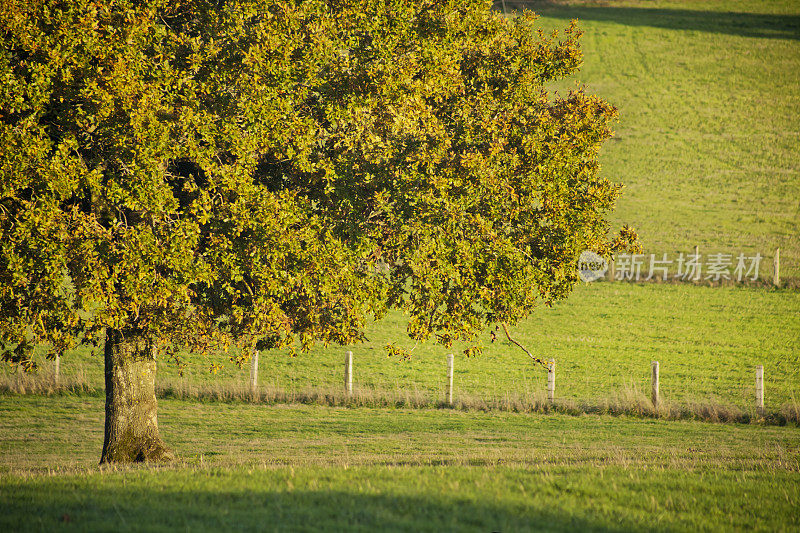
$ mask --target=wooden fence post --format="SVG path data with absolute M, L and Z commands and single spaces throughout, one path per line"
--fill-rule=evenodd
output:
M 352 351 L 347 351 L 346 355 L 345 364 L 345 375 L 344 373 L 345 388 L 348 395 L 351 395 L 353 391 L 353 369 L 352 371 L 353 363 L 353 356 Z
M 615 259 L 611 256 L 610 261 L 608 267 L 608 273 L 609 281 L 615 281 Z
M 780 248 L 777 248 L 775 253 L 774 264 L 774 284 L 776 287 L 780 287 Z
M 654 408 L 658 409 L 659 403 L 659 361 L 652 361 L 651 365 L 652 369 L 652 384 L 651 397 Z
M 764 388 L 763 369 L 763 365 L 757 365 L 756 370 L 756 405 L 757 411 L 759 415 L 764 415 Z
M 555 397 L 555 359 L 550 358 L 548 366 L 548 375 L 547 390 L 548 400 L 550 403 L 554 403 Z
M 448 405 L 452 406 L 453 402 L 453 380 L 454 358 L 453 354 L 447 354 L 447 381 L 446 400 Z
M 56 386 L 58 386 L 60 381 L 60 355 L 58 352 L 55 357 L 54 370 L 54 382 Z
M 259 351 L 255 350 L 254 354 L 251 360 L 250 379 L 250 386 L 251 394 L 255 394 L 257 390 L 258 374 L 258 365 Z

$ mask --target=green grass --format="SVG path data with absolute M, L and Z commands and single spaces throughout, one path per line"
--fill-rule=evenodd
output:
M 800 399 L 800 292 L 744 287 L 707 287 L 677 284 L 634 284 L 594 283 L 579 287 L 573 296 L 551 309 L 543 308 L 513 330 L 516 337 L 538 355 L 557 360 L 557 398 L 568 401 L 599 402 L 617 397 L 642 398 L 649 393 L 651 360 L 659 360 L 663 400 L 680 405 L 711 402 L 751 410 L 754 404 L 755 365 L 765 365 L 766 409 L 775 411 Z M 444 400 L 445 348 L 428 343 L 417 347 L 410 362 L 387 358 L 383 345 L 394 341 L 409 348 L 402 315 L 394 314 L 369 328 L 367 343 L 349 347 L 316 347 L 310 353 L 291 358 L 281 351 L 261 353 L 259 379 L 263 387 L 289 392 L 342 390 L 344 350 L 354 351 L 354 379 L 356 391 L 392 393 L 425 399 L 428 403 Z M 496 343 L 489 343 L 488 332 L 482 336 L 486 352 L 475 358 L 456 357 L 454 384 L 457 397 L 499 402 L 507 397 L 542 398 L 546 385 L 546 373 L 501 335 Z M 249 368 L 240 370 L 230 363 L 216 376 L 207 371 L 211 361 L 224 361 L 224 355 L 193 357 L 183 379 L 169 363 L 160 365 L 160 383 L 178 388 L 206 387 L 246 391 Z M 78 376 L 97 390 L 102 391 L 102 357 L 85 351 L 66 355 L 61 363 L 64 374 Z M 40 376 L 46 379 L 52 363 L 43 361 Z M 6 383 L 14 384 L 15 376 L 6 375 Z
M 96 463 L 102 442 L 102 400 L 98 398 L 0 397 L 0 509 L 0 530 L 50 530 L 60 526 L 78 530 L 257 529 L 286 530 L 472 530 L 476 531 L 563 530 L 670 530 L 791 529 L 800 527 L 800 428 L 636 419 L 604 416 L 529 415 L 438 410 L 348 409 L 313 406 L 267 406 L 160 401 L 160 426 L 181 460 L 165 467 L 98 470 Z
M 800 428 L 620 417 L 523 414 L 502 411 L 360 408 L 160 400 L 162 434 L 180 458 L 171 466 L 99 470 L 96 465 L 102 444 L 102 358 L 85 350 L 63 357 L 64 380 L 85 383 L 97 395 L 49 396 L 0 394 L 0 530 L 218 530 L 532 530 L 797 530 L 800 526 Z M 619 107 L 622 119 L 602 155 L 604 175 L 627 186 L 612 220 L 638 228 L 647 253 L 714 252 L 764 254 L 763 273 L 770 276 L 773 249 L 781 247 L 783 276 L 800 278 L 800 10 L 794 1 L 632 2 L 532 2 L 545 27 L 564 27 L 569 18 L 580 18 L 586 62 L 577 79 Z M 800 399 L 800 292 L 759 288 L 597 283 L 580 287 L 567 303 L 541 310 L 513 331 L 537 355 L 556 358 L 558 401 L 608 402 L 610 398 L 644 398 L 649 388 L 650 360 L 660 360 L 662 395 L 671 404 L 733 405 L 752 413 L 755 364 L 765 365 L 767 409 L 773 412 Z M 387 360 L 382 348 L 388 342 L 405 344 L 403 318 L 395 313 L 368 331 L 369 342 L 354 347 L 356 391 L 417 396 L 432 404 L 444 398 L 445 349 L 427 344 L 416 347 L 412 361 Z M 546 376 L 506 340 L 488 344 L 482 357 L 456 359 L 455 397 L 501 402 L 503 398 L 542 398 Z M 319 348 L 293 359 L 280 352 L 261 354 L 261 386 L 283 391 L 341 390 L 343 347 Z M 184 378 L 164 363 L 159 368 L 161 385 L 245 390 L 248 370 L 228 366 L 217 376 L 208 375 L 208 366 L 226 356 L 194 356 Z M 21 379 L 4 369 L 0 389 L 45 382 L 52 363 L 44 362 L 38 377 Z
M 562 28 L 574 17 L 585 32 L 582 43 L 586 61 L 577 79 L 619 108 L 621 119 L 614 138 L 605 145 L 601 159 L 604 175 L 627 186 L 613 218 L 616 225 L 627 223 L 637 228 L 647 253 L 669 253 L 671 258 L 699 244 L 702 253 L 762 253 L 764 272 L 771 277 L 773 251 L 780 246 L 783 276 L 800 277 L 800 47 L 800 5 L 793 1 L 696 1 L 674 2 L 637 0 L 598 2 L 579 1 L 505 2 L 514 6 L 523 4 L 543 15 L 541 25 L 546 28 Z M 556 86 L 562 90 L 575 85 L 574 78 Z
M 702 252 L 763 253 L 762 274 L 771 275 L 771 253 L 781 246 L 783 276 L 800 277 L 800 43 L 800 8 L 796 2 L 678 2 L 629 0 L 620 2 L 530 2 L 526 4 L 542 14 L 541 25 L 546 28 L 564 27 L 569 18 L 580 18 L 586 63 L 576 78 L 619 107 L 621 115 L 616 137 L 606 145 L 602 158 L 605 175 L 626 184 L 626 192 L 613 216 L 615 224 L 630 223 L 639 229 L 646 252 L 675 254 L 699 244 Z M 797 291 L 657 285 L 644 287 L 621 284 L 596 284 L 581 288 L 565 303 L 552 310 L 542 309 L 516 330 L 521 340 L 537 354 L 558 360 L 557 393 L 561 399 L 587 401 L 621 394 L 634 397 L 647 391 L 650 360 L 660 360 L 664 398 L 679 403 L 712 401 L 752 408 L 754 365 L 765 364 L 767 405 L 774 410 L 800 399 L 800 298 Z M 443 399 L 444 349 L 428 345 L 418 346 L 410 363 L 385 359 L 383 346 L 392 341 L 407 346 L 402 317 L 395 313 L 369 331 L 367 343 L 355 347 L 355 381 L 360 390 L 400 392 L 437 401 Z M 483 357 L 456 360 L 456 393 L 491 400 L 510 394 L 531 396 L 544 391 L 544 375 L 507 342 L 489 345 Z M 340 388 L 343 348 L 316 348 L 312 353 L 291 359 L 280 353 L 261 354 L 261 384 L 288 392 Z M 228 390 L 244 387 L 248 371 L 228 367 L 215 377 L 208 374 L 209 365 L 226 356 L 193 357 L 186 379 L 164 364 L 160 369 L 163 384 L 179 387 L 213 386 Z M 102 359 L 84 352 L 63 358 L 63 370 L 96 389 L 102 388 Z M 559 84 L 560 91 L 574 84 L 575 80 Z
M 540 22 L 544 28 L 564 27 L 569 18 L 580 18 L 586 63 L 576 78 L 618 106 L 622 115 L 615 138 L 606 145 L 602 158 L 605 175 L 626 184 L 626 193 L 613 217 L 616 224 L 627 222 L 639 228 L 646 252 L 676 254 L 698 244 L 703 252 L 764 253 L 763 273 L 771 275 L 771 253 L 781 246 L 783 276 L 800 277 L 800 33 L 800 8 L 796 2 L 677 2 L 628 0 L 621 2 L 548 1 L 526 3 L 544 15 Z M 614 283 L 580 287 L 569 301 L 552 310 L 542 309 L 515 330 L 520 339 L 536 353 L 558 362 L 557 395 L 564 400 L 590 401 L 618 396 L 638 397 L 647 392 L 650 360 L 660 360 L 664 398 L 680 404 L 712 401 L 752 409 L 754 365 L 765 364 L 767 408 L 774 410 L 800 400 L 800 299 L 798 292 L 745 288 L 656 285 L 645 287 Z M 410 363 L 385 359 L 383 346 L 392 341 L 407 346 L 402 317 L 394 314 L 368 331 L 369 342 L 355 347 L 355 382 L 362 391 L 393 391 L 437 401 L 443 399 L 444 349 L 428 345 L 418 346 Z M 510 394 L 533 396 L 544 392 L 544 375 L 506 341 L 489 345 L 482 357 L 456 360 L 456 394 L 492 401 Z M 261 354 L 261 383 L 278 391 L 340 390 L 343 348 L 317 348 L 310 354 L 291 359 L 281 352 Z M 218 355 L 193 357 L 185 379 L 168 366 L 161 365 L 162 384 L 178 387 L 214 386 L 226 390 L 245 387 L 248 371 L 228 367 L 215 377 L 208 374 L 210 364 L 226 358 Z M 83 351 L 63 358 L 63 371 L 97 390 L 102 388 L 102 360 Z M 571 80 L 557 86 L 562 90 L 576 82 Z M 6 389 L 17 378 L 5 376 Z

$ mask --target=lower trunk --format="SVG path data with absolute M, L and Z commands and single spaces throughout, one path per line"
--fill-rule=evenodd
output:
M 106 402 L 105 435 L 101 463 L 120 463 L 167 460 L 171 455 L 160 437 L 157 420 L 157 403 L 155 393 L 156 360 L 153 344 L 148 338 L 108 328 L 106 332 L 105 349 L 105 374 Z

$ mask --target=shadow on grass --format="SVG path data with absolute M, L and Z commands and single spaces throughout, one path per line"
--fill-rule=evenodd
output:
M 658 28 L 681 30 L 690 30 L 735 35 L 748 37 L 800 40 L 800 15 L 780 15 L 734 12 L 718 12 L 694 10 L 638 7 L 588 6 L 574 5 L 553 1 L 534 1 L 522 2 L 506 1 L 507 10 L 526 8 L 547 17 L 609 22 L 633 26 L 648 26 Z M 496 9 L 502 9 L 499 1 L 494 4 Z
M 122 487 L 122 479 L 117 478 L 117 487 L 92 488 L 85 478 L 70 484 L 63 480 L 42 478 L 20 481 L 0 492 L 0 506 L 5 510 L 0 517 L 0 524 L 6 531 L 53 530 L 62 528 L 95 531 L 172 531 L 176 530 L 209 531 L 516 531 L 536 530 L 559 531 L 628 531 L 636 524 L 617 525 L 576 516 L 560 509 L 531 506 L 498 505 L 490 502 L 444 495 L 430 498 L 391 494 L 367 494 L 334 490 L 242 490 L 193 490 L 177 491 L 166 486 L 146 487 L 130 481 Z

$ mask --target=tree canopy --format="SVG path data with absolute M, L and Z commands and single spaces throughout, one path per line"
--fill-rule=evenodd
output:
M 410 337 L 423 340 L 433 335 L 443 344 L 472 339 L 490 323 L 516 323 L 538 305 L 566 297 L 578 281 L 575 261 L 584 248 L 606 255 L 636 240 L 627 227 L 613 238 L 606 218 L 620 193 L 620 186 L 599 175 L 598 152 L 616 116 L 616 108 L 579 88 L 561 96 L 548 94 L 545 84 L 576 72 L 582 59 L 574 22 L 559 36 L 537 30 L 533 13 L 507 19 L 479 0 L 366 1 L 168 0 L 8 0 L 0 8 L 0 337 L 8 348 L 4 359 L 30 366 L 30 346 L 48 343 L 55 353 L 99 337 L 106 328 L 196 350 L 227 343 L 265 347 L 308 346 L 314 341 L 348 343 L 362 339 L 365 321 L 395 307 L 408 313 Z

